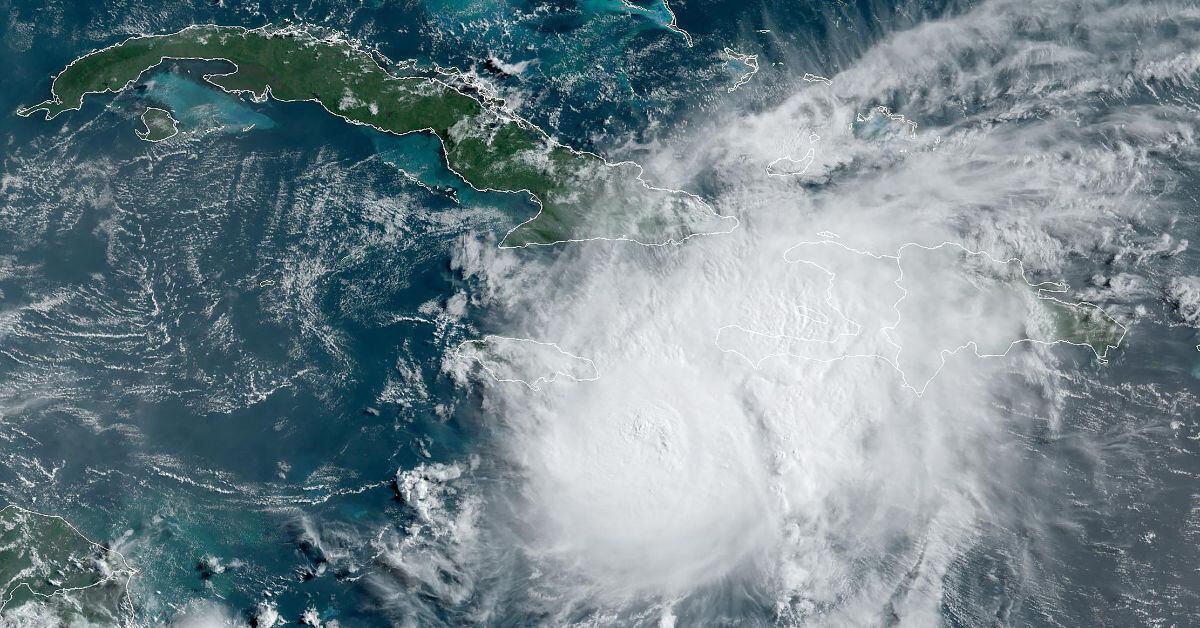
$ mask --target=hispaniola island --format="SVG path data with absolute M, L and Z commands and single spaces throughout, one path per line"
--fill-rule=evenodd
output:
M 285 1 L 2 0 L 0 114 L 0 628 L 817 627 L 1200 626 L 1200 250 L 1200 34 L 1195 3 L 1021 0 L 337 0 Z

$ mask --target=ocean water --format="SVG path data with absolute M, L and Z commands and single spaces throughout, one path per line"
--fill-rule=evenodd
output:
M 196 22 L 254 26 L 295 22 L 342 32 L 394 59 L 463 71 L 566 144 L 645 164 L 648 181 L 692 191 L 743 224 L 736 233 L 658 249 L 609 242 L 507 252 L 495 242 L 537 208 L 519 195 L 477 192 L 453 176 L 430 136 L 393 137 L 337 120 L 312 103 L 253 102 L 211 89 L 199 78 L 215 64 L 169 62 L 121 94 L 96 96 L 55 120 L 0 116 L 0 501 L 61 516 L 137 568 L 119 617 L 126 625 L 234 625 L 309 617 L 328 625 L 1187 625 L 1196 623 L 1197 492 L 1198 297 L 1171 287 L 1174 279 L 1200 275 L 1197 225 L 1195 7 L 1185 2 L 1061 5 L 1051 2 L 501 2 L 123 3 L 0 3 L 6 72 L 0 110 L 11 112 L 45 97 L 52 75 L 77 56 L 135 33 L 168 32 Z M 880 256 L 907 242 L 953 241 L 1025 262 L 1033 280 L 1068 280 L 1072 297 L 1101 305 L 1130 329 L 1106 365 L 1079 348 L 1020 346 L 1004 360 L 953 358 L 924 397 L 913 396 L 881 361 L 770 359 L 754 368 L 714 343 L 718 328 L 735 323 L 775 334 L 817 328 L 827 277 L 783 263 L 784 250 L 827 232 Z M 556 382 L 540 390 L 491 380 L 454 359 L 459 343 L 489 334 L 534 339 L 596 362 L 597 382 Z M 134 133 L 145 106 L 170 108 L 182 133 L 162 143 L 141 142 Z M 765 164 L 814 149 L 802 176 L 770 177 Z M 721 51 L 758 55 L 760 70 L 733 93 L 728 90 L 746 70 Z M 916 311 L 933 328 L 953 314 L 950 296 Z M 852 305 L 879 296 L 853 286 L 839 296 Z M 881 105 L 918 126 L 871 115 Z M 48 623 L 7 612 L 12 626 Z M 1009 320 L 980 331 L 998 342 Z
M 198 67 L 188 69 L 201 70 L 197 76 L 190 76 L 180 71 L 163 71 L 144 83 L 146 89 L 141 92 L 142 100 L 153 103 L 178 114 L 179 131 L 184 133 L 241 132 L 245 133 L 255 129 L 266 130 L 274 126 L 274 122 L 238 98 L 207 86 L 203 82 L 203 64 L 190 64 Z

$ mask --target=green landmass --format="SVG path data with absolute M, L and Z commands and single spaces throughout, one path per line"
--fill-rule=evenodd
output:
M 149 108 L 140 116 L 145 129 L 136 132 L 139 138 L 152 142 L 160 142 L 173 136 L 178 132 L 177 123 L 168 111 L 157 108 Z
M 49 621 L 52 616 L 65 626 L 79 619 L 89 623 L 114 623 L 125 597 L 125 586 L 133 571 L 121 556 L 91 542 L 60 517 L 37 513 L 13 506 L 0 509 L 0 626 L 19 619 L 30 621 Z
M 1085 303 L 1073 304 L 1042 296 L 1040 300 L 1050 313 L 1053 322 L 1055 338 L 1070 343 L 1089 346 L 1101 360 L 1106 360 L 1108 350 L 1118 348 L 1127 330 L 1098 306 Z
M 972 252 L 959 245 L 955 245 L 964 252 L 958 263 L 986 277 L 994 277 L 1017 290 L 1029 309 L 1026 332 L 1028 339 L 1046 343 L 1062 342 L 1089 347 L 1102 363 L 1106 362 L 1109 351 L 1119 348 L 1126 331 L 1125 327 L 1096 304 L 1068 300 L 1069 283 L 1061 281 L 1031 281 L 1022 263 L 1018 259 L 998 260 L 987 254 Z
M 476 189 L 529 192 L 541 206 L 539 214 L 511 231 L 501 245 L 518 246 L 597 238 L 629 239 L 648 244 L 675 243 L 698 233 L 730 230 L 734 219 L 717 217 L 707 205 L 690 194 L 648 187 L 640 178 L 641 168 L 632 163 L 610 164 L 594 154 L 578 152 L 556 143 L 534 125 L 492 107 L 438 79 L 425 76 L 397 76 L 384 69 L 371 54 L 341 39 L 321 38 L 301 29 L 255 30 L 203 24 L 165 35 L 135 37 L 76 59 L 53 80 L 51 99 L 20 111 L 21 116 L 44 110 L 47 119 L 80 107 L 87 94 L 119 91 L 165 59 L 225 60 L 236 66 L 227 73 L 207 76 L 208 81 L 224 89 L 287 101 L 313 100 L 335 115 L 391 133 L 431 132 L 441 139 L 448 165 Z

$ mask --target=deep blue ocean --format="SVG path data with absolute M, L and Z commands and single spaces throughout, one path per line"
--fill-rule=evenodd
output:
M 342 626 L 554 623 L 536 612 L 475 616 L 460 609 L 397 602 L 427 586 L 394 573 L 395 591 L 380 591 L 377 530 L 403 530 L 420 517 L 397 493 L 396 472 L 424 465 L 462 463 L 488 446 L 480 399 L 456 385 L 442 367 L 446 350 L 498 327 L 484 309 L 453 315 L 471 285 L 451 264 L 452 248 L 463 237 L 499 237 L 537 210 L 522 197 L 473 191 L 445 168 L 433 137 L 395 137 L 341 122 L 311 103 L 252 102 L 208 87 L 199 78 L 211 64 L 167 62 L 118 95 L 90 96 L 82 109 L 49 122 L 12 113 L 45 97 L 53 75 L 79 55 L 138 33 L 166 33 L 196 23 L 256 26 L 294 22 L 345 33 L 393 60 L 478 72 L 530 119 L 570 146 L 636 160 L 655 137 L 685 132 L 694 118 L 719 114 L 731 105 L 727 89 L 746 68 L 720 54 L 727 47 L 762 58 L 760 73 L 735 98 L 747 112 L 774 105 L 796 85 L 794 71 L 771 60 L 803 60 L 805 71 L 833 77 L 890 32 L 969 10 L 972 3 L 766 2 L 691 0 L 669 6 L 693 45 L 669 27 L 669 11 L 657 2 L 594 0 L 507 3 L 482 0 L 410 2 L 51 2 L 1 0 L 0 51 L 4 64 L 0 130 L 0 501 L 61 515 L 90 537 L 121 551 L 140 572 L 130 585 L 132 625 L 164 625 L 195 600 L 214 600 L 248 622 L 265 599 L 290 623 L 311 607 Z M 1196 558 L 1192 484 L 1200 470 L 1196 441 L 1174 436 L 1170 422 L 1195 420 L 1194 396 L 1179 394 L 1172 406 L 1145 398 L 1197 390 L 1196 332 L 1164 317 L 1133 329 L 1108 383 L 1127 392 L 1118 400 L 1082 391 L 1064 420 L 1091 435 L 1111 433 L 1104 456 L 1064 432 L 1019 434 L 1031 458 L 1056 461 L 1024 481 L 1055 485 L 1078 517 L 1063 526 L 1054 572 L 1073 582 L 1093 582 L 1060 616 L 1039 606 L 1007 554 L 984 543 L 964 553 L 950 577 L 970 603 L 994 599 L 994 625 L 1067 625 L 1107 605 L 1106 626 L 1152 621 L 1121 600 L 1136 593 L 1105 579 L 1112 570 L 1195 603 L 1200 581 L 1183 563 Z M 771 600 L 753 591 L 725 594 L 744 615 L 719 619 L 727 625 L 783 624 Z M 144 142 L 134 134 L 147 105 L 172 110 L 186 141 Z M 1123 539 L 1145 533 L 1146 511 L 1165 523 L 1154 546 L 1126 547 Z M 1191 250 L 1153 267 L 1164 275 L 1200 266 Z M 1083 283 L 1105 260 L 1084 260 L 1062 272 Z M 509 64 L 537 60 L 518 76 L 488 69 L 489 58 Z M 1200 242 L 1194 215 L 1181 211 L 1175 230 Z M 1145 295 L 1125 303 L 1169 311 L 1161 297 Z M 695 192 L 708 195 L 725 183 L 701 174 Z M 964 624 L 948 595 L 943 623 Z M 1161 613 L 1169 625 L 1185 625 L 1183 608 Z M 615 623 L 651 625 L 652 620 L 616 615 Z M 684 610 L 679 625 L 707 624 Z M 527 252 L 533 259 L 558 255 L 549 249 Z M 1024 545 L 1036 556 L 1040 537 Z
M 121 95 L 89 98 L 82 111 L 50 122 L 8 115 L 0 119 L 5 148 L 1 244 L 6 271 L 0 281 L 4 311 L 52 300 L 59 306 L 5 328 L 0 366 L 6 443 L 0 485 L 5 500 L 62 515 L 96 540 L 124 539 L 126 556 L 141 570 L 132 586 L 139 622 L 166 623 L 192 597 L 215 599 L 249 617 L 268 591 L 283 617 L 295 618 L 317 600 L 324 620 L 339 619 L 345 627 L 389 624 L 357 581 L 373 550 L 361 541 L 381 526 L 410 518 L 391 486 L 397 469 L 461 458 L 472 449 L 472 405 L 438 373 L 442 351 L 469 335 L 461 328 L 441 329 L 436 313 L 459 288 L 447 260 L 454 238 L 479 229 L 502 233 L 537 210 L 519 199 L 473 192 L 446 170 L 433 137 L 396 138 L 341 122 L 309 103 L 248 102 L 202 85 L 203 63 L 166 63 Z M 294 22 L 324 26 L 355 36 L 395 60 L 414 59 L 425 67 L 481 68 L 488 58 L 541 60 L 520 86 L 535 97 L 521 111 L 571 145 L 589 149 L 654 121 L 685 124 L 687 111 L 740 70 L 715 54 L 728 40 L 749 34 L 764 15 L 801 30 L 813 9 L 749 11 L 739 2 L 676 7 L 696 46 L 663 27 L 662 5 L 634 14 L 615 1 L 574 3 L 410 2 L 225 5 L 221 3 L 5 3 L 1 36 L 7 61 L 0 110 L 12 112 L 48 91 L 50 78 L 74 58 L 137 33 L 170 32 L 196 22 L 256 26 Z M 182 145 L 145 143 L 133 134 L 145 106 L 167 107 L 194 140 Z M 847 14 L 872 25 L 872 8 L 844 7 Z M 340 536 L 346 547 L 317 547 L 316 537 Z M 648 56 L 640 52 L 652 42 L 667 54 Z

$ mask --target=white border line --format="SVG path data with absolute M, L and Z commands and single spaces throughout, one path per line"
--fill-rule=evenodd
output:
M 799 160 L 792 158 L 790 152 L 772 161 L 765 167 L 767 176 L 786 178 L 805 174 L 812 164 L 815 159 L 815 146 L 822 138 L 816 133 L 811 133 L 809 137 L 810 146 L 806 154 Z M 803 164 L 803 168 L 796 170 L 780 172 L 773 172 L 773 167 L 778 163 L 785 160 L 795 164 Z
M 694 43 L 692 35 L 677 25 L 677 17 L 667 0 L 660 0 L 665 10 L 670 17 L 669 23 L 663 25 L 667 30 L 675 32 L 683 36 L 688 47 L 693 47 Z M 628 9 L 638 13 L 653 15 L 652 10 L 635 4 L 629 0 L 620 0 L 621 4 Z
M 141 140 L 153 143 L 165 141 L 174 137 L 179 134 L 179 122 L 174 118 L 169 110 L 156 107 L 147 107 L 146 111 L 142 113 L 139 119 L 146 128 L 145 132 L 135 129 L 135 133 Z M 161 111 L 166 114 L 172 123 L 173 130 L 171 134 L 165 137 L 159 139 L 153 140 L 148 137 L 151 132 L 150 125 L 146 122 L 145 115 L 151 111 Z
M 740 76 L 734 84 L 726 90 L 731 93 L 747 83 L 758 72 L 760 68 L 757 54 L 740 53 L 728 47 L 724 47 L 723 53 L 727 58 L 742 63 L 751 69 L 741 76 Z
M 532 390 L 536 391 L 540 390 L 540 384 L 548 384 L 556 382 L 560 376 L 575 382 L 584 382 L 595 381 L 600 378 L 600 371 L 591 359 L 573 354 L 564 350 L 556 343 L 536 341 L 531 339 L 493 335 L 487 335 L 482 338 L 464 341 L 453 350 L 454 355 L 460 356 L 464 359 L 477 363 L 483 369 L 497 382 L 520 382 Z M 523 379 L 501 377 L 490 368 L 484 360 L 464 354 L 463 349 L 466 345 L 480 345 L 498 340 L 529 343 L 545 347 L 550 347 L 569 358 L 586 362 L 595 375 L 581 378 L 561 371 L 555 371 L 549 376 L 540 376 L 531 382 Z
M 57 519 L 68 527 L 88 544 L 108 554 L 116 556 L 125 568 L 114 570 L 102 579 L 90 585 L 82 587 L 67 587 L 61 588 L 50 594 L 37 593 L 28 583 L 22 583 L 13 588 L 4 599 L 0 601 L 0 610 L 5 609 L 15 595 L 16 591 L 22 587 L 28 590 L 35 597 L 45 599 L 75 591 L 79 591 L 102 585 L 114 580 L 120 575 L 127 575 L 124 594 L 125 600 L 130 606 L 129 610 L 132 611 L 132 597 L 129 589 L 133 578 L 140 573 L 120 552 L 92 541 L 66 519 L 58 515 L 46 514 L 19 506 L 15 504 L 10 504 L 0 509 L 0 513 L 11 509 L 27 514 L 53 519 Z
M 909 139 L 915 139 L 918 126 L 916 122 L 909 119 L 902 114 L 894 113 L 888 106 L 878 105 L 871 109 L 869 113 L 865 116 L 860 113 L 856 114 L 856 121 L 860 123 L 870 121 L 877 113 L 893 121 L 899 122 L 909 127 Z
M 811 265 L 828 274 L 829 280 L 824 302 L 844 320 L 862 328 L 837 307 L 833 294 L 837 274 L 812 261 L 800 259 L 789 259 L 788 254 L 797 247 L 816 244 L 834 245 L 850 252 L 878 259 L 891 259 L 896 262 L 898 276 L 892 283 L 901 290 L 901 296 L 892 304 L 896 322 L 879 329 L 896 350 L 895 357 L 876 354 L 848 354 L 832 358 L 816 358 L 790 353 L 786 348 L 782 352 L 765 355 L 756 361 L 735 349 L 723 347 L 720 342 L 721 330 L 732 329 L 778 341 L 819 342 L 832 344 L 839 338 L 852 334 L 843 333 L 831 340 L 796 337 L 783 334 L 771 334 L 749 329 L 737 324 L 724 325 L 717 330 L 714 343 L 720 351 L 740 356 L 757 371 L 768 358 L 791 357 L 828 364 L 850 358 L 876 358 L 888 363 L 900 376 L 904 386 L 920 397 L 945 366 L 948 359 L 964 349 L 971 348 L 976 358 L 1005 358 L 1015 346 L 1025 342 L 1047 346 L 1062 344 L 1089 348 L 1102 366 L 1108 364 L 1109 351 L 1120 347 L 1128 331 L 1127 327 L 1109 315 L 1101 306 L 1085 301 L 1073 303 L 1045 295 L 1049 293 L 1061 293 L 1070 289 L 1066 281 L 1033 283 L 1028 280 L 1023 261 L 1018 258 L 998 259 L 986 252 L 972 250 L 958 243 L 946 241 L 932 246 L 911 242 L 900 245 L 895 255 L 879 254 L 853 248 L 834 240 L 826 238 L 821 240 L 801 242 L 787 249 L 783 255 L 786 262 Z M 980 353 L 978 343 L 973 340 L 951 349 L 939 349 L 940 362 L 928 379 L 918 388 L 912 384 L 898 363 L 901 347 L 890 334 L 901 324 L 900 304 L 907 298 L 909 291 L 901 283 L 904 279 L 904 271 L 900 261 L 905 248 L 914 247 L 932 251 L 948 246 L 957 247 L 966 254 L 983 256 L 993 263 L 1006 265 L 1016 262 L 1022 279 L 1029 287 L 1037 289 L 1036 299 L 1053 301 L 1070 306 L 1097 310 L 1121 329 L 1121 334 L 1114 344 L 1107 344 L 1102 353 L 1090 344 L 1063 339 L 1046 341 L 1029 338 L 1020 338 L 1012 341 L 1002 353 Z
M 432 128 L 415 129 L 401 133 L 389 130 L 333 112 L 317 98 L 283 99 L 274 95 L 269 83 L 260 95 L 251 90 L 231 90 L 212 82 L 212 78 L 237 74 L 238 64 L 228 58 L 183 57 L 163 56 L 118 88 L 82 93 L 79 107 L 64 109 L 58 113 L 81 110 L 87 96 L 95 94 L 119 93 L 135 83 L 143 74 L 168 60 L 195 61 L 221 61 L 235 66 L 232 72 L 204 74 L 205 81 L 224 92 L 237 95 L 248 94 L 253 101 L 262 102 L 269 98 L 284 102 L 314 102 L 328 113 L 349 123 L 368 127 L 393 136 L 427 132 L 436 137 L 441 145 L 443 160 L 449 170 L 471 188 L 480 192 L 526 193 L 538 207 L 538 213 L 508 231 L 500 242 L 499 248 L 521 248 L 598 240 L 627 241 L 646 246 L 678 245 L 692 237 L 730 233 L 741 224 L 737 217 L 720 215 L 706 202 L 698 196 L 682 190 L 652 186 L 643 178 L 644 166 L 631 160 L 611 162 L 599 154 L 578 150 L 557 141 L 541 128 L 510 110 L 503 103 L 485 102 L 435 77 L 398 77 L 383 68 L 373 54 L 355 41 L 336 34 L 322 38 L 301 25 L 278 27 L 266 25 L 252 29 L 234 26 L 211 24 L 194 24 L 169 34 L 131 36 L 120 42 L 93 51 L 75 59 L 56 75 L 51 86 L 52 99 L 16 111 L 23 118 L 44 110 L 46 120 L 54 119 L 46 105 L 62 103 L 52 84 L 74 64 L 86 58 L 139 39 L 172 37 L 193 29 L 230 29 L 244 33 L 260 32 L 268 36 L 289 35 L 306 36 L 317 42 L 346 44 L 351 51 L 363 54 L 392 80 L 415 80 L 435 83 L 478 102 L 486 113 L 494 114 L 504 121 L 514 122 L 540 136 L 550 149 L 564 148 L 574 155 L 597 158 L 608 168 L 630 164 L 639 168 L 635 179 L 648 190 L 678 194 L 690 197 L 712 213 L 713 218 L 734 221 L 728 230 L 692 233 L 678 240 L 670 238 L 662 242 L 645 242 L 623 235 L 615 237 L 603 236 L 564 239 L 546 243 L 532 242 L 517 246 L 502 244 L 515 230 L 540 218 L 544 207 L 541 199 L 528 189 L 507 190 L 502 188 L 476 187 L 449 163 L 445 142 Z M 465 74 L 444 72 L 469 83 Z

